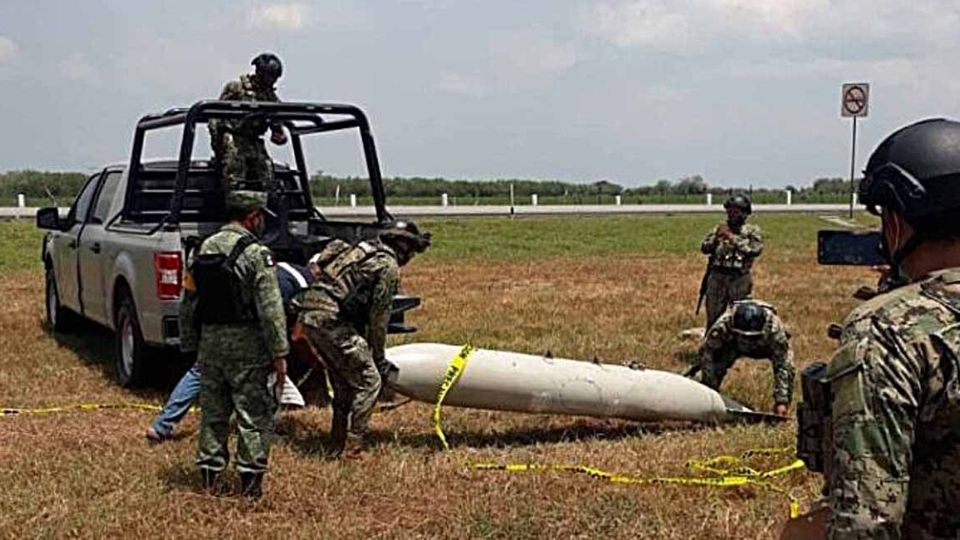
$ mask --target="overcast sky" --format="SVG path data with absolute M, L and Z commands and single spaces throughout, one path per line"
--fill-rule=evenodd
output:
M 278 89 L 282 100 L 352 102 L 368 111 L 379 147 L 384 175 L 478 178 L 530 177 L 582 181 L 610 180 L 631 186 L 700 173 L 713 185 L 805 185 L 818 176 L 847 176 L 849 167 L 850 121 L 839 118 L 841 82 L 871 81 L 870 117 L 860 122 L 858 171 L 874 145 L 889 131 L 907 122 L 930 116 L 960 117 L 960 3 L 955 0 L 529 0 L 322 0 L 293 3 L 246 0 L 0 0 L 0 116 L 6 128 L 0 135 L 0 169 L 88 170 L 127 158 L 132 128 L 140 115 L 216 96 L 225 81 L 249 70 L 249 60 L 263 49 L 278 53 L 286 68 Z M 310 167 L 336 174 L 356 174 L 356 156 L 339 151 L 308 157 Z

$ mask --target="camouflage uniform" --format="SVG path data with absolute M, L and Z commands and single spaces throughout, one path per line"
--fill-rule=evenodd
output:
M 276 396 L 267 389 L 267 378 L 273 367 L 273 360 L 288 353 L 285 316 L 272 256 L 267 248 L 255 242 L 242 251 L 232 267 L 242 286 L 238 293 L 238 303 L 255 314 L 255 321 L 225 324 L 199 324 L 198 295 L 189 284 L 193 279 L 185 279 L 185 293 L 180 312 L 181 346 L 183 350 L 198 350 L 198 361 L 202 366 L 200 401 L 202 412 L 197 463 L 202 468 L 220 472 L 226 467 L 229 457 L 227 445 L 230 416 L 235 410 L 238 434 L 236 467 L 242 473 L 263 473 L 267 467 L 270 439 L 274 429 L 274 415 L 277 405 Z M 229 223 L 204 241 L 188 262 L 189 269 L 198 254 L 229 254 L 240 239 L 253 235 L 237 223 Z
M 322 257 L 322 272 L 315 282 L 294 301 L 300 311 L 299 322 L 305 326 L 307 338 L 328 365 L 334 392 L 333 404 L 334 416 L 348 419 L 349 431 L 358 435 L 365 431 L 389 364 L 385 358 L 386 335 L 392 301 L 398 287 L 399 269 L 396 253 L 388 246 L 378 243 L 359 242 L 355 247 L 335 239 L 327 250 L 335 254 Z
M 829 527 L 829 538 L 959 538 L 960 530 L 960 346 L 960 267 L 936 272 L 925 279 L 874 298 L 854 310 L 846 320 L 840 346 L 826 372 L 833 396 L 830 437 L 826 442 L 826 486 L 833 515 Z
M 792 351 L 789 344 L 789 334 L 773 307 L 768 304 L 757 301 L 750 301 L 760 306 L 767 311 L 767 319 L 761 334 L 754 336 L 742 335 L 734 331 L 733 324 L 735 307 L 739 302 L 732 304 L 719 318 L 706 334 L 698 352 L 699 372 L 693 377 L 705 385 L 718 390 L 728 370 L 740 356 L 758 359 L 768 358 L 771 362 L 773 370 L 773 403 L 787 405 L 791 404 L 795 377 Z
M 264 118 L 249 118 L 241 120 L 213 119 L 208 124 L 212 149 L 215 157 L 222 169 L 224 187 L 228 189 L 244 189 L 269 190 L 273 188 L 273 170 L 272 161 L 266 150 L 262 136 L 270 126 Z M 279 102 L 279 98 L 273 88 L 264 90 L 256 86 L 251 75 L 242 75 L 238 80 L 227 83 L 220 96 L 220 100 L 241 101 Z
M 721 229 L 719 225 L 706 235 L 701 244 L 701 252 L 710 256 L 710 272 L 708 277 L 706 294 L 707 322 L 707 329 L 711 328 L 731 302 L 749 298 L 752 291 L 752 282 L 751 271 L 754 260 L 760 255 L 763 249 L 763 242 L 760 228 L 753 224 L 744 224 L 739 231 L 730 228 L 735 235 L 733 240 L 721 239 L 717 232 Z

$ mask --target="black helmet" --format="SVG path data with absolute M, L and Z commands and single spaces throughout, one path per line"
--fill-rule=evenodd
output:
M 957 218 L 955 213 L 960 207 L 960 122 L 943 119 L 928 119 L 903 127 L 887 137 L 877 148 L 869 159 L 859 189 L 859 198 L 871 213 L 878 214 L 877 206 L 896 211 L 918 232 L 934 233 Z
M 767 321 L 767 310 L 759 304 L 749 301 L 734 303 L 733 326 L 733 331 L 739 334 L 749 336 L 754 336 L 762 334 Z
M 379 235 L 382 240 L 388 243 L 395 239 L 403 239 L 407 241 L 412 252 L 419 253 L 423 252 L 431 245 L 431 236 L 429 232 L 421 232 L 414 222 L 402 220 L 394 220 L 383 225 Z
M 752 213 L 752 205 L 750 199 L 745 195 L 741 194 L 737 194 L 729 197 L 723 204 L 724 210 L 733 207 L 739 208 L 744 213 L 748 215 Z
M 260 54 L 253 59 L 251 63 L 255 68 L 257 74 L 263 77 L 275 80 L 279 79 L 282 75 L 283 68 L 280 59 L 275 54 L 267 52 Z

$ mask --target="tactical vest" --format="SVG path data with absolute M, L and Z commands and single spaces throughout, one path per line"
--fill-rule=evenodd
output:
M 190 268 L 191 273 L 196 285 L 198 297 L 197 308 L 201 325 L 252 323 L 258 321 L 256 306 L 244 299 L 250 296 L 243 291 L 243 285 L 235 269 L 236 261 L 249 246 L 256 243 L 256 239 L 248 235 L 241 235 L 228 255 L 218 253 L 208 254 L 197 254 Z
M 333 240 L 322 252 L 317 262 L 321 269 L 321 274 L 312 287 L 323 291 L 327 296 L 335 301 L 341 310 L 341 315 L 344 319 L 359 322 L 365 320 L 370 309 L 372 288 L 368 282 L 370 277 L 365 275 L 360 270 L 364 263 L 381 253 L 387 253 L 382 247 L 362 241 L 354 246 L 339 240 Z M 309 305 L 303 304 L 303 308 L 310 309 Z
M 730 243 L 719 243 L 710 261 L 711 268 L 721 273 L 743 274 L 750 270 L 751 261 L 738 249 Z M 739 231 L 735 231 L 735 234 L 741 235 L 745 232 L 742 227 Z

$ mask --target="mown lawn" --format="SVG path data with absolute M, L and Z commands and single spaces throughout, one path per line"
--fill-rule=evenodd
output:
M 200 494 L 193 464 L 197 418 L 186 419 L 176 440 L 159 446 L 146 445 L 142 435 L 152 416 L 146 411 L 103 411 L 0 418 L 0 537 L 61 537 L 546 538 L 774 538 L 787 513 L 785 497 L 761 489 L 612 485 L 583 476 L 469 471 L 463 463 L 480 461 L 584 464 L 637 476 L 684 475 L 687 460 L 793 443 L 795 425 L 724 427 L 640 424 L 622 421 L 445 409 L 445 428 L 454 450 L 442 453 L 433 436 L 428 405 L 412 404 L 373 419 L 378 442 L 360 459 L 329 463 L 320 456 L 330 422 L 328 411 L 314 408 L 285 414 L 271 460 L 266 499 L 255 505 L 233 496 L 215 497 Z M 679 340 L 678 331 L 703 322 L 692 314 L 704 261 L 696 247 L 717 216 L 483 219 L 424 222 L 434 234 L 434 248 L 404 271 L 404 288 L 424 298 L 424 305 L 410 317 L 420 330 L 412 339 L 479 346 L 619 363 L 637 359 L 653 369 L 684 370 L 692 346 Z M 170 372 L 151 388 L 130 392 L 116 387 L 110 379 L 111 334 L 91 328 L 80 334 L 52 337 L 41 328 L 43 283 L 39 259 L 39 235 L 28 222 L 0 224 L 0 290 L 6 308 L 0 312 L 0 407 L 27 407 L 88 402 L 161 402 L 177 375 Z M 776 304 L 792 332 L 798 367 L 830 356 L 833 347 L 824 330 L 856 304 L 849 293 L 876 278 L 863 268 L 819 268 L 815 263 L 815 230 L 831 226 L 816 216 L 754 216 L 766 233 L 767 249 L 757 266 L 755 295 Z M 744 359 L 730 373 L 723 392 L 758 409 L 771 407 L 769 365 Z M 799 471 L 784 478 L 781 484 L 809 503 L 819 491 L 819 478 Z

